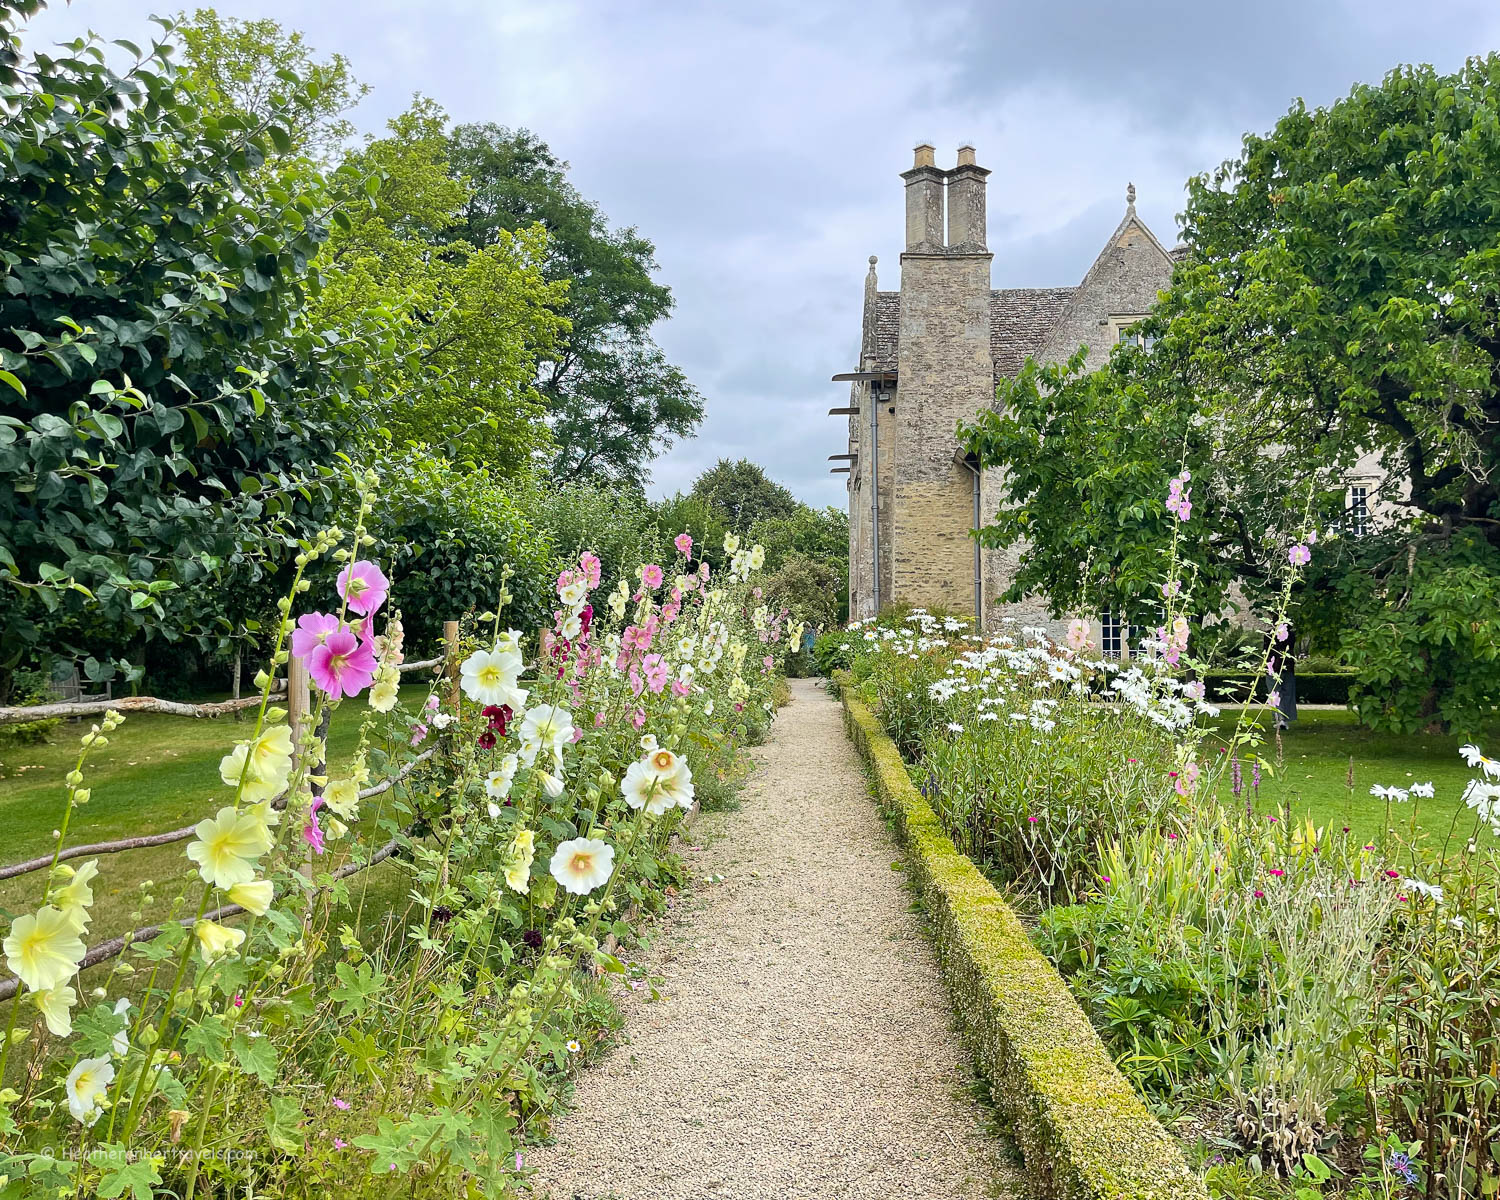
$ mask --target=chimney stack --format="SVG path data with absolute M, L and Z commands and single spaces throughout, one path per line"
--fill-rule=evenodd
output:
M 944 187 L 947 173 L 935 166 L 935 147 L 924 142 L 915 147 L 913 167 L 901 175 L 906 185 L 906 251 L 921 253 L 939 253 L 944 248 Z
M 947 244 L 950 251 L 965 253 L 987 253 L 986 204 L 986 177 L 992 172 L 976 165 L 974 147 L 966 145 L 958 149 L 957 167 L 946 173 L 948 181 L 948 233 Z

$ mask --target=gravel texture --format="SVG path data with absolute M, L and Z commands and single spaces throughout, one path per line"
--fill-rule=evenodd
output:
M 1018 1198 L 1025 1191 L 983 1108 L 965 1087 L 972 1081 L 933 956 L 898 869 L 899 852 L 873 808 L 857 759 L 842 730 L 840 710 L 815 681 L 792 681 L 793 702 L 780 713 L 738 810 L 701 816 L 684 851 L 695 878 L 645 960 L 665 980 L 660 1001 L 625 993 L 626 1041 L 580 1075 L 573 1108 L 555 1124 L 556 1142 L 528 1154 L 536 1195 L 554 1200 L 689 1200 L 755 1198 Z

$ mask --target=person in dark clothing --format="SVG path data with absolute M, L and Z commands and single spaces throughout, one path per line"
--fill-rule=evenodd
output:
M 1268 663 L 1271 674 L 1271 683 L 1277 697 L 1277 712 L 1275 723 L 1276 729 L 1286 729 L 1297 719 L 1295 657 L 1292 651 L 1293 637 L 1288 626 L 1285 639 L 1273 645 Z

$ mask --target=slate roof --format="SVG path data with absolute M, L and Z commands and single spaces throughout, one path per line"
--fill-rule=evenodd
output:
M 1076 287 L 999 289 L 992 291 L 990 301 L 991 351 L 996 377 L 1016 375 L 1026 358 L 1040 350 Z M 876 369 L 894 371 L 898 369 L 900 292 L 884 291 L 876 294 L 875 333 Z

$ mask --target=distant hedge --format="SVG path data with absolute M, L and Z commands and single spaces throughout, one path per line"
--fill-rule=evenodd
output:
M 1305 673 L 1299 672 L 1296 677 L 1296 699 L 1301 704 L 1348 704 L 1350 687 L 1356 676 L 1353 672 Z M 1257 700 L 1265 700 L 1269 690 L 1269 680 L 1263 675 L 1254 675 L 1248 672 L 1221 672 L 1206 672 L 1203 676 L 1209 700 L 1215 702 L 1244 702 L 1253 681 Z

